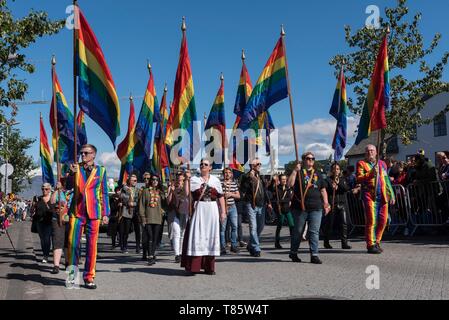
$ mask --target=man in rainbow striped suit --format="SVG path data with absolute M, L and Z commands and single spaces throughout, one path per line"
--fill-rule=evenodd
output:
M 377 161 L 377 151 L 376 147 L 372 145 L 368 145 L 365 150 L 365 159 L 358 162 L 356 171 L 357 183 L 362 185 L 362 196 L 366 217 L 366 227 L 365 231 L 368 253 L 373 254 L 379 254 L 383 252 L 380 246 L 380 243 L 387 224 L 389 204 L 394 206 L 395 202 L 395 197 L 391 183 L 389 179 L 385 162 L 381 160 Z
M 71 202 L 69 214 L 70 214 L 68 242 L 68 263 L 72 273 L 78 265 L 79 257 L 80 253 L 79 248 L 83 227 L 85 227 L 85 232 L 87 241 L 86 246 L 86 258 L 83 276 L 86 287 L 90 289 L 96 289 L 96 284 L 94 283 L 97 252 L 97 244 L 100 225 L 102 221 L 107 225 L 110 212 L 108 193 L 106 169 L 94 163 L 97 151 L 96 147 L 92 145 L 84 145 L 81 150 L 82 163 L 70 166 L 70 179 L 74 188 L 73 198 Z M 74 279 L 71 279 L 69 273 L 69 282 L 74 283 Z

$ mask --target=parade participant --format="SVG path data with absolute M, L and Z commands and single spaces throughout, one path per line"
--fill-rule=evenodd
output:
M 167 200 L 170 205 L 169 222 L 170 220 L 170 238 L 175 255 L 175 263 L 181 263 L 181 250 L 189 214 L 189 200 L 185 192 L 184 187 L 185 177 L 182 171 L 176 173 L 177 181 L 169 187 L 168 192 Z
M 381 160 L 377 160 L 377 148 L 373 145 L 368 145 L 365 150 L 365 160 L 362 160 L 357 163 L 357 183 L 362 184 L 362 196 L 366 217 L 366 226 L 365 233 L 368 253 L 373 254 L 380 254 L 384 250 L 379 246 L 387 223 L 389 204 L 395 205 L 395 197 L 391 183 L 387 173 L 386 163 Z
M 301 234 L 307 221 L 309 232 L 309 241 L 311 257 L 311 263 L 316 264 L 321 264 L 322 262 L 319 257 L 319 233 L 322 217 L 323 207 L 326 216 L 330 211 L 330 207 L 324 181 L 319 173 L 314 169 L 315 159 L 313 152 L 306 152 L 302 157 L 304 168 L 298 163 L 289 178 L 288 185 L 292 188 L 294 188 L 294 192 L 291 209 L 294 217 L 294 230 L 291 242 L 290 259 L 294 262 L 301 262 L 297 254 L 301 240 Z M 304 190 L 302 197 L 300 190 L 299 183 L 302 183 L 302 190 Z
M 280 233 L 283 226 L 286 221 L 290 231 L 290 238 L 293 234 L 294 222 L 293 216 L 290 209 L 292 194 L 291 188 L 287 186 L 287 176 L 283 174 L 276 178 L 280 182 L 275 181 L 271 191 L 273 195 L 272 200 L 273 209 L 277 216 L 277 226 L 275 236 L 275 249 L 282 249 L 280 242 Z
M 220 255 L 220 222 L 226 218 L 225 203 L 221 183 L 218 178 L 210 174 L 211 166 L 208 160 L 202 159 L 200 166 L 201 173 L 199 177 L 191 177 L 190 172 L 186 172 L 185 191 L 188 197 L 191 192 L 193 199 L 193 210 L 186 229 L 183 246 L 181 265 L 187 271 L 187 275 L 193 275 L 200 272 L 201 268 L 205 270 L 206 274 L 215 275 L 215 257 Z
M 165 207 L 166 199 L 160 184 L 158 176 L 152 174 L 150 180 L 146 180 L 146 186 L 142 191 L 139 198 L 139 207 L 138 205 L 139 218 L 142 229 L 142 234 L 143 260 L 148 260 L 148 265 L 154 265 L 156 262 L 156 258 L 155 253 L 158 240 L 161 231 L 162 217 L 165 212 L 163 204 Z
M 51 185 L 48 183 L 44 183 L 42 186 L 42 196 L 38 198 L 38 200 L 35 206 L 35 213 L 33 217 L 37 222 L 37 229 L 39 236 L 41 244 L 41 248 L 43 253 L 42 263 L 47 263 L 51 248 L 52 226 L 52 220 L 54 208 L 51 203 Z
M 128 177 L 127 184 L 123 186 L 120 197 L 121 203 L 121 212 L 119 222 L 120 246 L 122 253 L 128 253 L 128 238 L 133 222 L 134 216 L 138 215 L 137 208 L 138 198 L 137 177 L 134 173 Z M 137 228 L 133 225 L 136 236 L 136 251 L 140 251 L 139 247 L 140 245 L 137 235 L 138 233 L 140 239 L 140 225 L 139 224 Z
M 121 188 L 122 187 L 118 186 L 114 188 L 114 194 L 110 196 L 109 201 L 110 199 L 110 211 L 111 211 L 109 219 L 108 230 L 108 234 L 111 238 L 112 244 L 112 249 L 115 249 L 116 247 L 117 242 L 116 241 L 118 232 L 118 228 L 119 224 L 118 222 L 120 210 L 122 205 L 120 197 L 121 192 Z
M 88 144 L 81 147 L 81 152 L 82 164 L 70 164 L 70 173 L 69 186 L 71 181 L 74 187 L 74 192 L 70 207 L 69 214 L 70 214 L 68 244 L 68 257 L 70 269 L 69 283 L 75 283 L 75 267 L 78 266 L 79 254 L 78 248 L 81 240 L 81 235 L 83 227 L 85 227 L 86 237 L 86 256 L 84 272 L 83 276 L 85 284 L 88 289 L 96 289 L 97 287 L 94 282 L 97 253 L 97 244 L 101 222 L 107 224 L 110 211 L 108 194 L 106 169 L 102 166 L 94 164 L 97 151 L 95 146 Z
M 243 176 L 241 181 L 240 190 L 244 197 L 245 205 L 249 218 L 250 242 L 247 247 L 247 249 L 252 257 L 260 257 L 261 253 L 260 243 L 259 239 L 265 224 L 265 207 L 267 206 L 270 211 L 272 208 L 269 197 L 266 191 L 264 182 L 260 176 L 261 162 L 257 157 L 256 159 L 252 160 L 250 165 L 251 169 L 250 172 Z
M 331 167 L 331 172 L 329 176 L 325 181 L 326 190 L 331 204 L 331 212 L 326 217 L 324 223 L 324 247 L 327 249 L 333 249 L 329 242 L 331 237 L 333 227 L 334 219 L 336 215 L 339 217 L 340 227 L 341 248 L 348 250 L 352 248 L 348 243 L 347 216 L 345 208 L 345 194 L 349 191 L 349 187 L 345 179 L 341 175 L 341 169 L 339 164 L 335 162 Z
M 238 215 L 237 208 L 234 201 L 240 199 L 240 194 L 237 183 L 234 181 L 233 176 L 232 169 L 227 167 L 224 171 L 224 180 L 222 183 L 222 187 L 225 197 L 227 213 L 227 217 L 222 221 L 220 228 L 220 234 L 221 254 L 227 254 L 226 249 L 226 242 L 225 237 L 226 227 L 229 219 L 231 226 L 231 252 L 235 253 L 239 253 L 237 241 Z
M 62 256 L 62 252 L 66 245 L 65 241 L 66 237 L 66 222 L 68 222 L 67 217 L 66 195 L 61 182 L 58 182 L 55 191 L 51 197 L 51 203 L 54 207 L 54 211 L 52 217 L 52 231 L 53 253 L 53 267 L 52 274 L 58 274 L 60 267 L 60 261 Z

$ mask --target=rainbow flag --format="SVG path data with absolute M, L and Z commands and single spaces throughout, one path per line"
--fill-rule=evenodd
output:
M 234 113 L 237 115 L 233 128 L 234 133 L 238 127 L 241 119 L 240 114 L 247 104 L 252 92 L 252 85 L 251 81 L 245 62 L 245 57 L 242 53 L 242 67 L 240 77 L 239 85 L 237 91 L 236 99 L 234 109 Z M 246 156 L 243 164 L 240 164 L 237 159 L 237 142 L 233 136 L 234 142 L 234 146 L 233 150 L 232 159 L 230 166 L 234 171 L 244 172 L 244 165 L 247 160 Z
M 157 120 L 155 116 L 156 111 L 160 109 L 159 108 L 154 82 L 153 74 L 150 67 L 149 71 L 150 75 L 141 109 L 139 115 L 136 125 L 136 131 L 137 140 L 143 149 L 143 154 L 139 154 L 139 156 L 143 162 L 143 158 L 147 159 L 151 159 L 152 139 L 152 135 L 153 123 Z M 145 162 L 148 167 L 152 164 L 145 160 Z M 147 170 L 143 169 L 142 174 Z
M 166 136 L 166 143 L 173 146 L 175 144 L 179 143 L 182 137 L 177 141 L 173 141 L 173 131 L 177 129 L 187 130 L 190 136 L 190 161 L 196 156 L 193 153 L 193 145 L 195 141 L 199 141 L 199 133 L 196 132 L 194 137 L 194 123 L 197 119 L 194 92 L 194 88 L 190 60 L 188 50 L 187 41 L 185 32 L 183 32 L 180 55 L 174 88 L 173 115 L 173 121 L 168 129 Z
M 53 187 L 55 184 L 55 180 L 52 168 L 52 158 L 50 148 L 48 142 L 47 135 L 44 126 L 42 116 L 40 118 L 40 151 L 41 163 L 43 183 L 50 183 Z
M 206 147 L 213 142 L 213 150 L 223 150 L 222 160 L 221 163 L 214 163 L 212 164 L 215 169 L 222 167 L 224 160 L 224 150 L 227 146 L 226 141 L 226 123 L 225 119 L 224 96 L 224 82 L 222 78 L 221 84 L 212 107 L 207 121 L 205 127 L 205 131 L 211 130 L 211 137 L 214 130 L 220 132 L 221 137 L 221 141 L 206 141 Z
M 134 105 L 132 97 L 130 99 L 130 113 L 128 123 L 128 130 L 127 134 L 124 139 L 119 145 L 117 151 L 117 155 L 121 162 L 121 169 L 119 181 L 125 184 L 127 176 L 133 172 L 134 153 L 137 140 L 137 136 L 135 133 L 135 116 Z
M 81 10 L 79 10 L 79 16 L 77 36 L 77 62 L 76 66 L 78 78 L 78 86 L 79 106 L 86 114 L 104 130 L 111 140 L 115 149 L 116 139 L 120 134 L 120 108 L 114 82 L 105 60 L 104 55 L 95 35 Z
M 155 134 L 153 144 L 153 153 L 151 171 L 154 174 L 160 175 L 161 173 L 159 154 L 158 147 L 158 140 L 162 139 L 161 124 L 162 119 L 160 107 L 159 106 L 155 106 L 154 111 L 153 123 L 156 123 Z M 165 95 L 165 91 L 162 100 L 166 99 Z M 165 101 L 161 101 L 161 103 L 165 103 Z
M 349 112 L 347 101 L 346 85 L 345 80 L 344 73 L 342 68 L 340 76 L 338 80 L 336 89 L 334 95 L 332 105 L 329 113 L 337 120 L 336 129 L 333 141 L 333 149 L 335 150 L 334 159 L 335 161 L 339 161 L 343 156 L 344 149 L 346 148 L 347 132 L 347 116 Z
M 257 82 L 257 83 L 252 92 L 248 102 L 240 115 L 241 117 L 238 127 L 245 131 L 250 127 L 252 121 L 265 112 L 275 103 L 288 97 L 286 62 L 283 41 L 283 37 L 280 37 Z
M 59 135 L 58 144 L 59 159 L 61 163 L 73 162 L 74 146 L 73 142 L 74 130 L 74 121 L 72 112 L 69 108 L 61 86 L 58 79 L 56 72 L 52 70 L 52 74 L 53 90 L 54 92 L 50 108 L 50 122 L 52 130 L 52 140 L 53 150 L 55 151 L 54 156 L 56 160 L 56 143 L 57 139 L 56 134 L 56 127 L 54 115 L 54 111 L 55 105 L 57 110 L 58 130 Z M 53 99 L 56 98 L 56 101 Z
M 82 110 L 78 113 L 77 118 L 77 133 L 78 139 L 77 139 L 79 147 L 77 150 L 80 150 L 80 147 L 88 143 L 86 130 L 85 126 L 84 113 Z
M 363 140 L 369 137 L 372 132 L 386 128 L 387 126 L 385 114 L 385 109 L 388 109 L 390 104 L 390 84 L 389 73 L 388 50 L 388 33 L 384 39 L 379 51 L 370 86 L 368 90 L 368 95 L 366 99 L 358 129 L 358 135 L 355 144 L 358 145 Z
M 162 181 L 165 181 L 165 170 L 163 170 L 169 166 L 167 151 L 164 139 L 164 129 L 168 120 L 167 106 L 166 101 L 166 90 L 164 90 L 164 94 L 162 98 L 159 115 L 159 120 L 156 125 L 156 129 L 155 133 L 153 151 L 153 165 L 157 173 L 162 173 Z

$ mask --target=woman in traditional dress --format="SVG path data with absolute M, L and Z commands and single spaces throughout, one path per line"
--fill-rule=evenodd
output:
M 211 166 L 209 161 L 202 159 L 200 166 L 201 173 L 200 177 L 191 177 L 190 172 L 186 172 L 185 190 L 187 196 L 192 195 L 193 199 L 192 204 L 193 206 L 191 215 L 185 232 L 182 255 L 181 265 L 187 271 L 187 275 L 194 275 L 204 269 L 206 274 L 215 275 L 215 257 L 220 255 L 220 222 L 224 220 L 226 216 L 224 198 L 220 180 L 216 177 L 210 174 Z

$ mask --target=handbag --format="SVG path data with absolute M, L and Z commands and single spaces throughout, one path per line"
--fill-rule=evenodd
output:
M 36 220 L 35 216 L 33 216 L 32 221 L 31 228 L 31 232 L 34 233 L 38 233 L 37 226 L 37 218 Z

